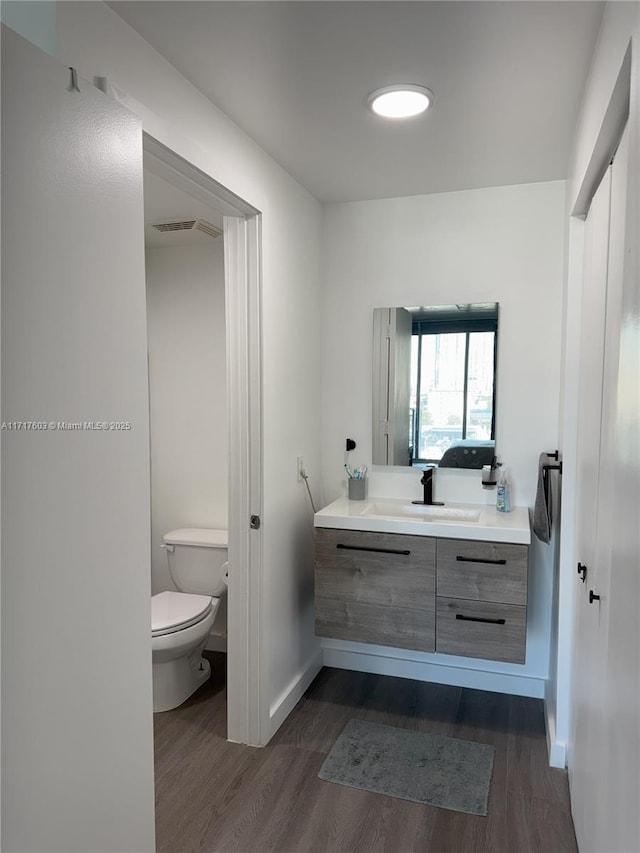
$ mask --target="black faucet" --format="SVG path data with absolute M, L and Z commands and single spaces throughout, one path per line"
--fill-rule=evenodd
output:
M 433 467 L 429 467 L 424 470 L 421 480 L 421 483 L 424 488 L 424 499 L 421 501 L 412 501 L 412 504 L 435 506 L 443 506 L 445 502 L 438 502 L 433 500 L 433 491 L 434 469 Z

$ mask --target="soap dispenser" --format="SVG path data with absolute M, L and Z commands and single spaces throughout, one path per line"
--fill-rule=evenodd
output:
M 505 468 L 501 467 L 498 481 L 496 501 L 496 507 L 497 511 L 507 513 L 511 511 L 510 485 Z

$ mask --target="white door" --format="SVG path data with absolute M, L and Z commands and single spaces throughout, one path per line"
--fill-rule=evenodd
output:
M 372 460 L 374 464 L 407 466 L 411 464 L 409 448 L 411 442 L 410 431 L 410 383 L 411 361 L 412 315 L 403 308 L 374 308 L 373 375 L 373 451 Z
M 139 120 L 82 79 L 75 88 L 70 71 L 4 27 L 2 33 L 2 543 L 3 846 L 11 850 L 83 851 L 153 851 L 154 827 L 150 604 L 148 403 L 143 235 L 142 136 Z
M 606 678 L 603 685 L 606 761 L 602 775 L 602 812 L 606 817 L 598 843 L 603 851 L 639 851 L 640 847 L 640 634 L 638 614 L 640 606 L 640 280 L 637 254 L 624 248 L 629 235 L 639 234 L 638 185 L 627 180 L 632 168 L 616 171 L 630 155 L 628 132 L 623 138 L 615 160 L 612 190 L 610 279 L 622 287 L 615 292 L 615 301 L 608 311 L 608 324 L 616 327 L 619 344 L 605 362 L 605 375 L 612 393 L 605 402 L 605 410 L 611 413 L 606 434 L 607 488 L 610 499 L 606 547 L 598 564 L 595 585 L 607 625 L 607 649 Z
M 631 253 L 625 250 L 627 233 L 629 130 L 623 136 L 613 164 L 611 204 L 602 419 L 600 505 L 592 591 L 598 595 L 599 635 L 604 658 L 600 684 L 600 709 L 602 760 L 598 773 L 600 788 L 595 808 L 599 817 L 590 849 L 614 853 L 640 850 L 640 671 L 640 635 L 637 616 L 640 603 L 638 577 L 640 504 L 638 500 L 640 439 L 638 401 L 640 376 L 637 274 L 630 274 Z M 629 310 L 629 289 L 635 291 L 635 316 Z M 628 346 L 633 340 L 636 352 Z
M 577 494 L 577 553 L 586 573 L 584 583 L 578 583 L 574 648 L 574 703 L 573 736 L 574 750 L 570 764 L 570 774 L 573 816 L 579 843 L 581 831 L 585 837 L 592 837 L 595 818 L 590 792 L 597 779 L 600 756 L 598 738 L 597 709 L 600 690 L 595 673 L 602 668 L 602 643 L 598 633 L 599 608 L 589 604 L 588 591 L 592 586 L 595 568 L 596 535 L 600 470 L 600 444 L 602 401 L 602 384 L 605 344 L 605 316 L 606 310 L 611 178 L 609 167 L 595 195 L 587 217 L 585 235 L 585 271 L 583 289 L 580 358 Z
M 410 390 L 411 366 L 412 315 L 403 308 L 392 309 L 392 319 L 390 349 L 389 421 L 390 425 L 389 442 L 389 464 L 406 466 L 411 464 L 409 449 L 411 443 L 410 428 Z
M 594 198 L 587 224 L 587 250 L 589 254 L 583 308 L 578 495 L 578 555 L 586 567 L 586 579 L 578 597 L 575 649 L 574 723 L 570 775 L 571 801 L 578 843 L 582 853 L 613 853 L 640 849 L 637 808 L 638 782 L 638 701 L 624 696 L 638 686 L 636 611 L 628 614 L 623 590 L 632 591 L 623 574 L 624 558 L 617 564 L 612 558 L 616 549 L 614 530 L 620 507 L 616 495 L 617 436 L 621 418 L 626 421 L 629 400 L 620 398 L 620 351 L 625 255 L 625 229 L 627 201 L 628 132 L 624 133 L 613 164 Z M 624 679 L 620 677 L 620 656 L 626 654 L 629 661 Z M 637 519 L 633 534 L 637 538 Z

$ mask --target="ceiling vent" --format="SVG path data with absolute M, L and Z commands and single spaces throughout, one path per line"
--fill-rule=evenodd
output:
M 213 238 L 218 238 L 224 233 L 221 229 L 202 219 L 190 219 L 188 220 L 182 220 L 159 223 L 153 225 L 153 228 L 162 233 L 191 232 L 198 231 Z

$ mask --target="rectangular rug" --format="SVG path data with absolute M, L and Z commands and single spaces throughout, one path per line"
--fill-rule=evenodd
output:
M 335 742 L 318 775 L 323 780 L 403 799 L 476 815 L 486 815 L 489 790 L 495 750 L 493 746 L 429 733 L 416 732 L 358 720 L 351 720 Z

